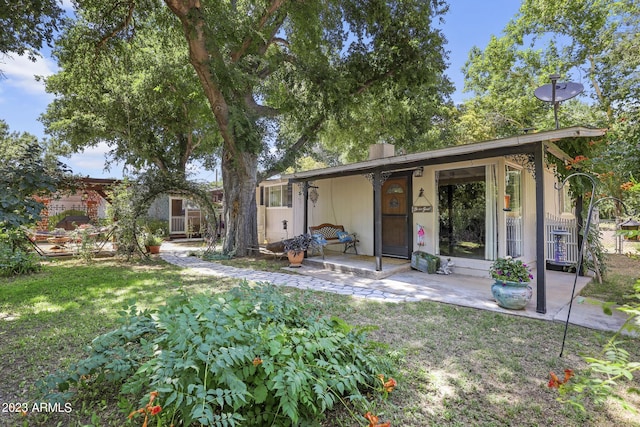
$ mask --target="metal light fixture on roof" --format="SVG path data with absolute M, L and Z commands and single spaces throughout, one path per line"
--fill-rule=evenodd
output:
M 416 177 L 422 177 L 424 172 L 424 167 L 421 166 L 416 169 L 415 169 L 413 174 L 415 178 Z

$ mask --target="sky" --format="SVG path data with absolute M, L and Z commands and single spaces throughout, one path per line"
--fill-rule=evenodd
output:
M 449 53 L 449 67 L 447 73 L 455 85 L 456 91 L 453 97 L 454 102 L 459 103 L 466 97 L 462 92 L 463 80 L 461 69 L 466 61 L 468 53 L 474 45 L 484 49 L 492 35 L 500 36 L 508 21 L 516 15 L 520 4 L 519 0 L 449 0 L 449 11 L 444 17 L 445 23 L 437 26 L 442 29 L 447 40 L 445 48 Z M 36 80 L 34 76 L 49 76 L 57 71 L 57 64 L 46 55 L 34 63 L 24 57 L 16 56 L 0 58 L 0 68 L 6 77 L 0 80 L 0 118 L 7 122 L 11 132 L 28 132 L 40 138 L 46 137 L 43 125 L 37 120 L 54 98 L 45 92 L 43 83 Z M 123 168 L 119 165 L 112 166 L 110 171 L 104 171 L 106 145 L 102 145 L 61 160 L 69 166 L 74 173 L 97 178 L 123 178 Z M 196 174 L 198 180 L 213 181 L 217 178 L 215 172 L 201 171 Z

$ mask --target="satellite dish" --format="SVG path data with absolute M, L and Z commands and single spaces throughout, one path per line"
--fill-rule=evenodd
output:
M 558 83 L 557 80 L 561 77 L 557 74 L 550 75 L 551 83 L 540 87 L 534 91 L 534 95 L 539 99 L 545 102 L 550 102 L 553 104 L 556 129 L 559 129 L 558 114 L 558 107 L 560 102 L 570 99 L 578 95 L 584 90 L 584 86 L 580 83 L 568 82 L 562 82 Z
M 569 82 L 560 82 L 558 83 L 545 85 L 538 88 L 534 91 L 534 95 L 539 99 L 546 102 L 561 102 L 572 98 L 584 91 L 584 87 L 581 83 Z M 553 93 L 554 89 L 555 85 L 555 99 Z

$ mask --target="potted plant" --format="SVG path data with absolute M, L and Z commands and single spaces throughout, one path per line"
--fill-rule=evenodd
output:
M 284 240 L 284 249 L 287 254 L 290 263 L 290 267 L 300 267 L 304 256 L 304 252 L 309 249 L 313 243 L 313 237 L 309 234 L 301 234 L 290 239 Z
M 489 271 L 491 276 L 494 280 L 491 290 L 494 297 L 499 306 L 510 309 L 523 309 L 532 297 L 532 289 L 529 283 L 533 278 L 530 267 L 522 261 L 508 256 L 504 258 L 498 258 L 491 266 Z
M 158 230 L 154 233 L 147 230 L 144 234 L 144 246 L 148 253 L 154 254 L 158 254 L 160 250 L 161 245 L 164 240 L 162 236 L 162 230 Z

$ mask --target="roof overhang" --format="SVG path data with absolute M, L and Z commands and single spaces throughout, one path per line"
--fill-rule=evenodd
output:
M 435 150 L 371 160 L 349 164 L 282 175 L 281 179 L 298 182 L 370 173 L 377 171 L 394 171 L 405 170 L 430 165 L 462 161 L 483 159 L 508 155 L 533 153 L 539 143 L 543 143 L 547 152 L 563 160 L 570 157 L 562 151 L 561 146 L 556 143 L 565 139 L 576 138 L 594 138 L 604 136 L 607 129 L 601 129 L 582 127 L 573 127 L 536 133 L 526 134 L 506 138 L 454 146 Z

